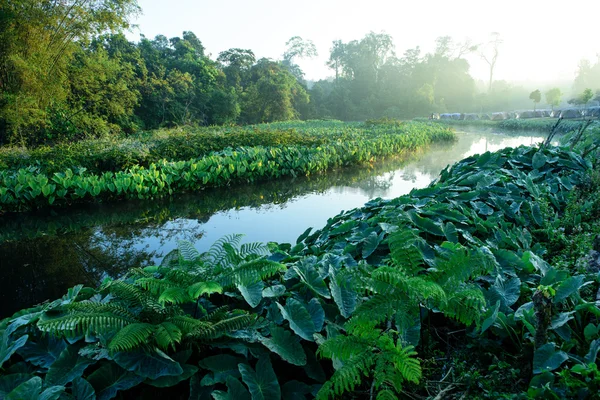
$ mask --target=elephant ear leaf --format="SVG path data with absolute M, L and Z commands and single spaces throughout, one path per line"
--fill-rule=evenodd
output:
M 535 351 L 534 355 L 533 366 L 533 370 L 534 374 L 539 374 L 545 371 L 552 371 L 558 368 L 568 359 L 568 355 L 563 351 L 556 351 L 554 343 L 549 343 L 542 346 Z
M 88 377 L 88 380 L 96 392 L 97 400 L 108 400 L 114 398 L 117 394 L 118 391 L 127 390 L 141 383 L 145 378 L 130 372 L 112 363 L 106 363 Z
M 82 378 L 77 378 L 73 380 L 72 393 L 74 400 L 96 400 L 96 394 L 91 384 L 86 380 Z
M 2 333 L 0 345 L 0 367 L 19 349 L 25 345 L 28 339 L 29 335 L 24 335 L 15 340 L 11 339 L 9 331 L 5 329 Z
M 273 324 L 270 328 L 271 338 L 260 338 L 261 343 L 286 361 L 294 365 L 302 366 L 306 365 L 306 355 L 299 341 L 298 336 L 294 335 L 289 331 Z
M 251 400 L 251 396 L 249 392 L 239 380 L 232 377 L 228 375 L 226 382 L 228 390 L 227 392 L 219 391 L 216 390 L 212 392 L 212 395 L 215 400 Z
M 39 398 L 42 387 L 42 379 L 39 377 L 34 377 L 18 385 L 15 389 L 14 389 L 6 396 L 6 400 L 36 400 Z
M 258 362 L 256 366 L 256 373 L 250 366 L 243 364 L 239 364 L 239 370 L 242 376 L 243 382 L 248 386 L 252 400 L 281 400 L 281 389 L 278 381 L 268 357 L 263 357 Z
M 44 382 L 49 385 L 61 385 L 63 386 L 75 379 L 81 377 L 85 369 L 90 365 L 95 363 L 95 360 L 79 355 L 79 346 L 72 345 L 64 349 L 56 360 L 49 369 Z
M 289 323 L 291 328 L 294 332 L 305 340 L 314 341 L 313 335 L 316 334 L 315 325 L 308 309 L 299 301 L 293 298 L 289 298 L 286 303 L 285 308 L 278 303 L 277 304 L 283 316 Z

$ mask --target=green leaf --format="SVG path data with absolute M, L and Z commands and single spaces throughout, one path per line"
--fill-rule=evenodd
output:
M 545 371 L 553 371 L 559 367 L 568 359 L 568 355 L 562 351 L 556 351 L 554 343 L 547 343 L 536 350 L 534 354 L 533 366 L 533 370 L 534 374 L 539 374 Z
M 223 288 L 216 282 L 198 282 L 188 287 L 188 293 L 192 299 L 196 299 L 201 296 L 205 294 L 209 295 L 216 293 L 222 294 Z
M 263 298 L 266 298 L 279 297 L 285 294 L 287 288 L 283 285 L 273 285 L 275 286 L 268 287 L 263 290 L 262 294 Z
M 444 233 L 439 223 L 435 222 L 429 218 L 425 218 L 421 217 L 413 210 L 407 212 L 407 215 L 409 218 L 418 228 L 427 233 L 438 236 L 444 236 Z
M 7 394 L 14 390 L 18 386 L 27 381 L 33 377 L 30 373 L 14 373 L 12 374 L 7 374 L 0 376 L 0 398 L 3 399 L 5 398 Z
M 211 356 L 203 359 L 199 362 L 199 366 L 204 369 L 211 371 L 214 375 L 206 374 L 202 380 L 202 384 L 207 386 L 219 383 L 225 383 L 228 376 L 239 377 L 241 376 L 239 372 L 238 365 L 242 363 L 247 363 L 246 359 L 228 354 L 223 354 L 216 356 Z
M 600 349 L 600 339 L 599 341 L 598 339 L 591 342 L 589 351 L 586 355 L 584 359 L 585 362 L 589 364 L 591 363 L 595 363 L 596 361 L 597 356 Z
M 165 388 L 166 387 L 171 387 L 191 378 L 198 371 L 198 367 L 184 363 L 182 367 L 183 371 L 180 375 L 164 376 L 160 377 L 154 380 L 147 380 L 145 383 L 155 387 Z
M 534 169 L 538 169 L 538 170 L 543 167 L 546 163 L 547 162 L 547 158 L 541 151 L 537 151 L 534 155 L 532 159 L 532 168 Z
M 501 302 L 502 301 L 498 300 L 493 308 L 489 308 L 486 313 L 485 316 L 486 317 L 483 323 L 482 322 L 481 333 L 485 332 L 486 330 L 494 324 L 498 316 L 499 309 L 500 309 Z
M 309 235 L 313 228 L 311 227 L 306 230 L 297 238 L 296 243 L 297 244 L 298 244 L 305 240 L 308 236 Z
M 249 305 L 253 308 L 257 307 L 260 303 L 262 299 L 262 294 L 264 287 L 264 282 L 260 281 L 249 285 L 237 285 L 238 290 L 239 290 L 243 297 Z
M 180 329 L 175 325 L 169 322 L 165 321 L 156 327 L 155 335 L 155 339 L 158 346 L 164 350 L 166 350 L 171 346 L 174 350 L 176 344 L 180 343 L 182 337 L 182 333 Z
M 317 298 L 312 298 L 307 305 L 307 309 L 310 315 L 314 325 L 316 332 L 321 332 L 325 319 L 325 314 L 322 306 Z
M 332 296 L 341 313 L 344 318 L 349 318 L 356 308 L 358 295 L 352 288 L 350 278 L 336 273 L 334 267 L 329 268 L 330 281 L 329 285 Z
M 498 301 L 500 301 L 501 307 L 504 310 L 516 303 L 520 295 L 520 289 L 521 283 L 520 279 L 516 277 L 509 279 L 504 279 L 500 276 L 498 276 L 493 286 L 489 288 L 488 295 L 490 303 L 494 304 Z
M 311 256 L 303 259 L 296 263 L 293 267 L 303 283 L 307 285 L 310 289 L 319 295 L 328 299 L 331 298 L 329 291 L 325 282 L 321 276 L 320 276 L 315 267 L 317 260 L 315 256 Z
M 33 377 L 18 386 L 13 390 L 6 396 L 6 400 L 38 400 L 42 389 L 42 379 L 38 377 Z
M 156 348 L 153 352 L 149 352 L 142 350 L 138 350 L 126 352 L 119 352 L 114 357 L 114 361 L 121 367 L 142 377 L 154 380 L 160 377 L 176 375 L 183 373 L 181 365 Z
M 239 370 L 242 376 L 243 382 L 248 386 L 252 400 L 281 400 L 281 390 L 270 361 L 267 357 L 263 357 L 258 362 L 256 366 L 256 373 L 250 366 L 243 364 L 239 364 Z
M 96 394 L 91 384 L 86 380 L 82 378 L 77 378 L 73 380 L 71 389 L 74 400 L 96 400 Z
M 443 230 L 444 234 L 448 240 L 449 241 L 453 243 L 458 243 L 459 240 L 457 231 L 455 226 L 451 221 L 443 225 Z
M 556 290 L 556 293 L 553 299 L 555 303 L 561 302 L 569 297 L 573 294 L 579 291 L 583 284 L 584 279 L 584 275 L 579 275 L 568 278 L 560 284 Z
M 114 398 L 118 391 L 127 390 L 141 383 L 144 379 L 143 377 L 127 371 L 112 363 L 105 363 L 97 370 L 92 373 L 87 379 L 94 389 L 98 400 L 106 400 Z
M 543 224 L 543 216 L 539 205 L 537 202 L 533 202 L 531 206 L 532 217 L 537 225 L 542 226 Z
M 379 236 L 376 232 L 372 232 L 369 236 L 362 241 L 363 245 L 362 250 L 362 255 L 363 259 L 368 258 L 377 248 L 382 241 L 384 236 L 383 231 Z
M 277 304 L 283 316 L 290 324 L 290 326 L 295 333 L 306 340 L 314 341 L 313 335 L 316 333 L 315 326 L 310 313 L 304 305 L 294 298 L 288 298 L 285 308 L 278 303 Z
M 584 329 L 584 334 L 585 338 L 589 341 L 596 338 L 599 332 L 599 330 L 597 326 L 592 323 L 589 323 Z
M 62 386 L 53 386 L 47 388 L 39 395 L 38 400 L 58 400 L 66 389 Z
M 15 340 L 11 338 L 8 330 L 2 331 L 2 336 L 0 346 L 0 368 L 16 351 L 25 345 L 28 339 L 29 335 L 24 335 Z
M 271 334 L 270 338 L 261 337 L 259 338 L 262 344 L 288 362 L 294 365 L 302 366 L 306 365 L 306 356 L 297 336 L 285 329 L 272 324 L 269 329 Z
M 81 377 L 86 368 L 96 362 L 95 360 L 80 356 L 79 353 L 80 346 L 71 345 L 62 351 L 60 355 L 57 359 L 51 366 L 46 375 L 45 381 L 47 385 L 59 385 L 63 386 L 77 378 Z
M 16 352 L 28 362 L 36 366 L 48 369 L 59 356 L 62 351 L 66 348 L 66 344 L 63 339 L 54 337 L 49 335 L 43 335 L 34 342 L 30 340 Z
M 251 400 L 251 396 L 247 389 L 243 385 L 239 380 L 229 376 L 226 381 L 227 385 L 228 391 L 227 393 L 220 391 L 213 391 L 212 395 L 215 400 Z

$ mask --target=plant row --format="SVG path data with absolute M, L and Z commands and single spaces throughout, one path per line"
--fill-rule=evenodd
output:
M 248 147 L 235 150 L 229 149 L 186 161 L 171 162 L 164 160 L 150 164 L 147 168 L 135 165 L 124 171 L 93 174 L 81 169 L 76 172 L 70 169 L 49 176 L 33 166 L 25 169 L 0 171 L 0 211 L 20 211 L 55 204 L 68 204 L 72 202 L 124 198 L 154 198 L 184 191 L 198 190 L 203 188 L 224 186 L 237 182 L 252 182 L 288 176 L 308 175 L 325 171 L 331 168 L 366 162 L 372 162 L 381 157 L 398 156 L 425 146 L 435 140 L 454 139 L 453 131 L 439 126 L 413 124 L 410 128 L 400 132 L 393 130 L 371 136 L 358 133 L 340 134 L 340 139 L 321 146 Z
M 116 398 L 199 398 L 255 400 L 358 397 L 397 399 L 407 394 L 477 398 L 593 398 L 598 390 L 597 354 L 600 349 L 599 309 L 596 303 L 597 273 L 573 267 L 561 268 L 548 264 L 553 238 L 568 209 L 574 210 L 571 194 L 590 177 L 590 164 L 574 153 L 558 149 L 521 147 L 470 157 L 443 171 L 437 183 L 393 200 L 376 199 L 359 208 L 335 216 L 319 231 L 308 230 L 293 244 L 242 244 L 239 234 L 223 238 L 202 255 L 184 241 L 157 266 L 131 269 L 123 278 L 105 280 L 99 288 L 75 287 L 59 300 L 24 310 L 0 323 L 0 391 L 7 398 Z
M 471 121 L 459 120 L 438 120 L 414 119 L 417 121 L 428 121 L 450 126 L 467 126 L 493 128 L 508 131 L 533 131 L 549 133 L 556 124 L 558 119 L 552 118 L 545 119 L 511 119 L 499 121 L 483 120 L 475 120 Z M 557 128 L 557 133 L 567 133 L 580 129 L 586 122 L 582 120 L 562 120 Z

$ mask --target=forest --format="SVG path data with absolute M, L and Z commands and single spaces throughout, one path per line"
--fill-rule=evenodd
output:
M 48 2 L 36 0 L 3 1 L 1 8 L 0 44 L 0 144 L 33 146 L 87 138 L 126 135 L 143 130 L 190 125 L 252 124 L 295 119 L 334 119 L 355 121 L 381 117 L 402 118 L 424 117 L 433 112 L 489 112 L 532 107 L 526 89 L 493 79 L 493 67 L 502 50 L 500 34 L 491 35 L 488 42 L 476 45 L 469 41 L 455 42 L 448 36 L 438 38 L 433 52 L 425 54 L 417 47 L 396 55 L 392 36 L 384 33 L 367 33 L 363 38 L 347 42 L 333 41 L 328 60 L 332 78 L 308 83 L 297 63 L 316 54 L 316 49 L 310 40 L 295 36 L 289 40 L 281 59 L 256 59 L 252 49 L 234 48 L 222 51 L 215 58 L 206 53 L 201 41 L 193 32 L 186 31 L 179 37 L 168 38 L 161 35 L 151 38 L 142 37 L 138 42 L 128 41 L 124 33 L 130 20 L 140 11 L 134 0 Z M 600 62 L 581 61 L 572 92 L 577 95 L 587 88 L 600 90 Z M 490 80 L 481 89 L 470 73 L 465 56 L 475 51 L 490 62 Z

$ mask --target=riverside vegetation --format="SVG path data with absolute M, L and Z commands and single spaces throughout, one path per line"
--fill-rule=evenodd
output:
M 273 124 L 242 128 L 211 128 L 183 131 L 165 135 L 160 132 L 122 141 L 110 142 L 92 140 L 50 148 L 39 148 L 31 151 L 15 149 L 3 150 L 0 160 L 6 167 L 0 170 L 0 211 L 20 211 L 51 205 L 67 205 L 75 202 L 127 198 L 154 198 L 179 192 L 227 185 L 238 182 L 252 182 L 288 176 L 308 175 L 347 165 L 372 162 L 387 157 L 397 157 L 406 155 L 435 141 L 454 140 L 454 134 L 451 129 L 440 125 L 415 122 L 370 124 L 317 121 Z
M 188 242 L 183 242 L 157 266 L 133 267 L 122 278 L 105 280 L 98 288 L 75 286 L 62 298 L 24 310 L 0 322 L 0 393 L 7 398 L 80 398 L 149 397 L 234 399 L 373 398 L 381 399 L 408 398 L 594 398 L 600 381 L 596 360 L 600 345 L 600 308 L 597 302 L 599 261 L 600 174 L 593 139 L 573 134 L 567 137 L 571 147 L 521 147 L 470 157 L 441 172 L 439 179 L 428 187 L 392 200 L 376 199 L 359 208 L 332 217 L 323 229 L 305 231 L 294 244 L 240 244 L 239 234 L 222 238 L 202 255 Z

